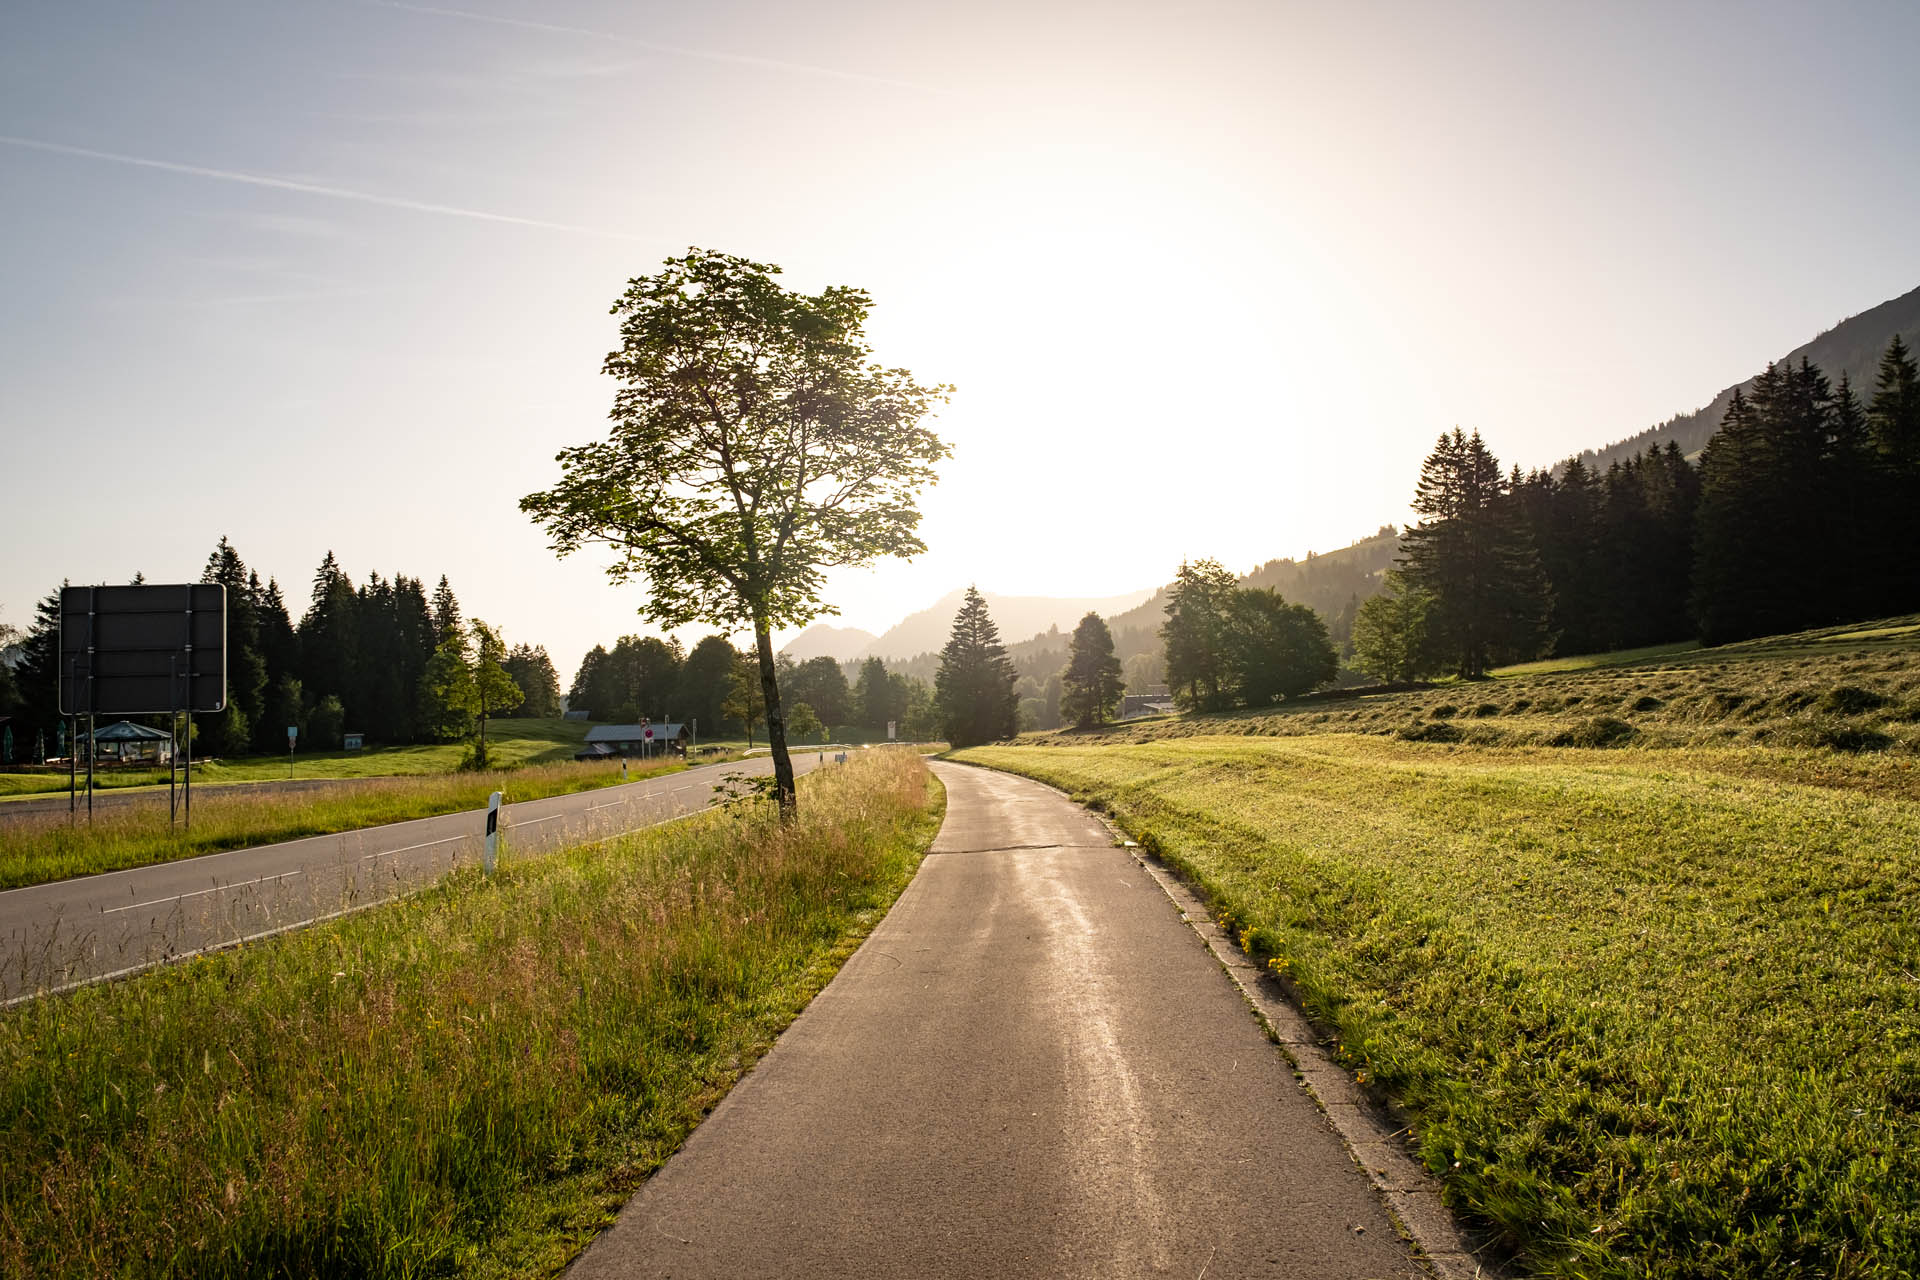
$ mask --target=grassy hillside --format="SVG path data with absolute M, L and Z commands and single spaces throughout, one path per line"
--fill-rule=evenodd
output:
M 1920 865 L 1920 617 L 1700 651 L 1659 650 L 1480 682 L 1256 714 L 1182 718 L 1088 734 L 1037 735 L 958 757 L 1035 776 L 1113 811 L 1129 831 L 1191 876 L 1246 945 L 1286 979 L 1360 1079 L 1407 1108 L 1417 1150 L 1457 1208 L 1503 1229 L 1532 1271 L 1579 1277 L 1907 1276 L 1920 1269 Z
M 1920 614 L 1705 649 L 1687 644 L 1514 666 L 1492 680 L 1441 684 L 1417 692 L 1356 696 L 1318 695 L 1281 707 L 1215 716 L 1161 718 L 1083 735 L 1032 740 L 1142 742 L 1185 736 L 1229 734 L 1263 736 L 1339 733 L 1384 734 L 1407 740 L 1486 747 L 1569 746 L 1760 746 L 1782 751 L 1891 752 L 1907 760 L 1920 752 Z

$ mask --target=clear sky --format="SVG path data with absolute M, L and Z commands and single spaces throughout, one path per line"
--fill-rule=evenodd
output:
M 1112 595 L 1165 582 L 1183 557 L 1211 555 L 1234 567 L 1340 546 L 1404 517 L 1421 458 L 1444 428 L 1479 428 L 1503 462 L 1540 466 L 1690 409 L 1825 327 L 1920 284 L 1920 5 L 1890 4 L 1512 4 L 614 3 L 592 0 L 449 0 L 445 6 L 354 0 L 9 0 L 0 10 L 0 617 L 18 625 L 58 582 L 191 579 L 223 533 L 300 608 L 327 549 L 352 573 L 449 575 L 467 610 L 551 651 L 566 682 L 585 647 L 635 629 L 639 588 L 608 586 L 591 554 L 556 563 L 516 500 L 553 479 L 555 450 L 601 434 L 614 385 L 597 371 L 616 334 L 607 310 L 627 279 L 696 244 L 783 265 L 794 288 L 853 283 L 872 292 L 875 354 L 960 390 L 937 426 L 956 452 L 923 505 L 928 555 L 833 583 L 843 622 L 877 631 L 968 581 L 1005 594 Z

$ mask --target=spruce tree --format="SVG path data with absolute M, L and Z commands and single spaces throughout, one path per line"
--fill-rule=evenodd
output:
M 699 641 L 688 654 L 680 670 L 680 686 L 677 703 L 681 714 L 697 724 L 699 734 L 709 739 L 721 737 L 727 716 L 725 705 L 738 655 L 726 637 L 711 634 Z
M 855 714 L 860 724 L 876 733 L 884 733 L 889 722 L 893 722 L 898 732 L 905 708 L 896 697 L 896 687 L 887 670 L 883 660 L 877 657 L 868 657 L 863 662 L 852 692 Z
M 1121 664 L 1115 654 L 1111 633 L 1105 621 L 1096 612 L 1089 612 L 1080 620 L 1070 640 L 1067 666 L 1061 676 L 1060 715 L 1083 729 L 1106 722 L 1120 704 L 1124 687 Z
M 1018 701 L 1015 691 L 1017 674 L 1003 647 L 982 596 L 970 585 L 941 654 L 933 695 L 943 735 L 956 749 L 1014 736 Z
M 1900 336 L 1894 335 L 1883 355 L 1877 373 L 1875 389 L 1867 409 L 1867 427 L 1874 472 L 1869 503 L 1878 516 L 1869 535 L 1879 552 L 1874 558 L 1881 569 L 1881 586 L 1874 599 L 1875 613 L 1903 613 L 1920 608 L 1920 558 L 1913 555 L 1912 517 L 1920 502 L 1920 369 Z
M 258 583 L 224 535 L 206 562 L 201 581 L 224 586 L 226 599 L 226 650 L 228 701 L 238 714 L 222 716 L 209 722 L 208 754 L 239 755 L 252 748 L 277 749 L 272 741 L 263 746 L 254 737 L 267 737 L 265 718 L 268 669 L 260 650 L 260 630 L 254 590 Z M 284 725 L 279 731 L 278 745 L 284 745 Z
M 1408 584 L 1429 594 L 1434 602 L 1430 618 L 1434 639 L 1451 655 L 1450 664 L 1462 677 L 1481 677 L 1495 662 L 1536 656 L 1550 597 L 1517 505 L 1495 459 L 1476 432 L 1469 437 L 1458 428 L 1441 436 L 1422 468 L 1413 507 L 1425 519 L 1404 534 L 1399 565 Z
M 545 647 L 522 644 L 512 647 L 501 664 L 523 695 L 522 703 L 506 714 L 521 718 L 547 718 L 557 715 L 559 698 L 557 675 Z

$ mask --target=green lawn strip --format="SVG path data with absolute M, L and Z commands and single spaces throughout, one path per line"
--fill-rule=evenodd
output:
M 759 800 L 564 854 L 505 864 L 495 879 L 459 872 L 429 891 L 295 934 L 0 1012 L 0 1273 L 12 1275 L 196 1275 L 514 1276 L 551 1274 L 602 1226 L 823 985 L 906 884 L 938 827 L 944 800 L 920 759 L 907 752 L 872 752 L 802 780 L 800 821 L 785 829 Z
M 514 770 L 347 781 L 336 786 L 282 793 L 246 788 L 215 789 L 195 795 L 191 829 L 170 830 L 164 796 L 147 805 L 106 808 L 90 823 L 71 824 L 64 811 L 8 820 L 0 829 L 0 890 L 168 861 L 214 852 L 483 808 L 493 790 L 503 791 L 509 804 L 620 784 L 624 780 L 618 766 L 598 761 L 525 767 Z M 686 766 L 676 759 L 629 768 L 628 780 L 682 771 Z
M 1421 1155 L 1457 1207 L 1501 1225 L 1543 1274 L 1590 1276 L 1906 1276 L 1920 1263 L 1920 939 L 1911 906 L 1920 894 L 1920 808 L 1911 797 L 1757 777 L 1747 753 L 1578 751 L 1490 752 L 1332 735 L 1289 739 L 1196 739 L 1118 747 L 981 748 L 956 757 L 1028 774 L 1110 807 L 1128 829 L 1194 878 L 1242 939 L 1288 977 L 1351 1067 L 1410 1109 Z
M 429 775 L 456 772 L 469 748 L 464 742 L 369 747 L 354 751 L 296 751 L 291 775 L 298 779 L 323 779 Z M 570 761 L 584 742 L 590 723 L 559 718 L 490 720 L 488 736 L 490 754 L 502 768 Z M 195 762 L 195 783 L 281 781 L 290 777 L 288 756 L 273 754 Z M 0 774 L 0 796 L 67 791 L 70 782 L 64 773 Z M 167 770 L 113 770 L 98 770 L 95 787 L 113 788 L 167 785 Z

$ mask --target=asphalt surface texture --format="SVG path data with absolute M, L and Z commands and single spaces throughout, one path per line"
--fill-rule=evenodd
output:
M 1402 1277 L 1428 1274 L 1396 1232 L 1376 1192 L 1214 959 L 1153 879 L 1092 817 L 1057 793 L 1024 779 L 944 762 L 933 765 L 948 789 L 947 821 L 913 882 L 855 956 L 571 1269 L 568 1280 L 624 1280 L 636 1277 Z
M 484 809 L 250 848 L 0 892 L 0 999 L 15 999 L 120 974 L 324 919 L 425 886 L 454 868 L 480 863 L 484 845 Z M 684 816 L 714 803 L 714 787 L 729 772 L 757 776 L 772 773 L 771 758 L 759 756 L 569 795 L 502 805 L 500 827 L 512 857 L 534 855 Z M 834 755 L 799 751 L 792 756 L 796 773 L 806 773 Z
M 193 790 L 198 798 L 217 793 L 290 794 L 318 790 L 336 791 L 343 788 L 380 783 L 388 779 L 374 777 L 340 779 L 317 778 L 244 782 L 198 783 Z M 84 820 L 89 806 L 82 777 L 78 793 L 72 798 L 66 790 L 27 797 L 0 799 L 0 829 L 8 822 L 74 811 Z M 164 785 L 158 787 L 118 788 L 96 788 L 93 798 L 94 811 L 101 814 L 144 808 L 164 816 L 169 808 L 169 792 Z M 184 800 L 184 794 L 177 792 L 174 800 Z

